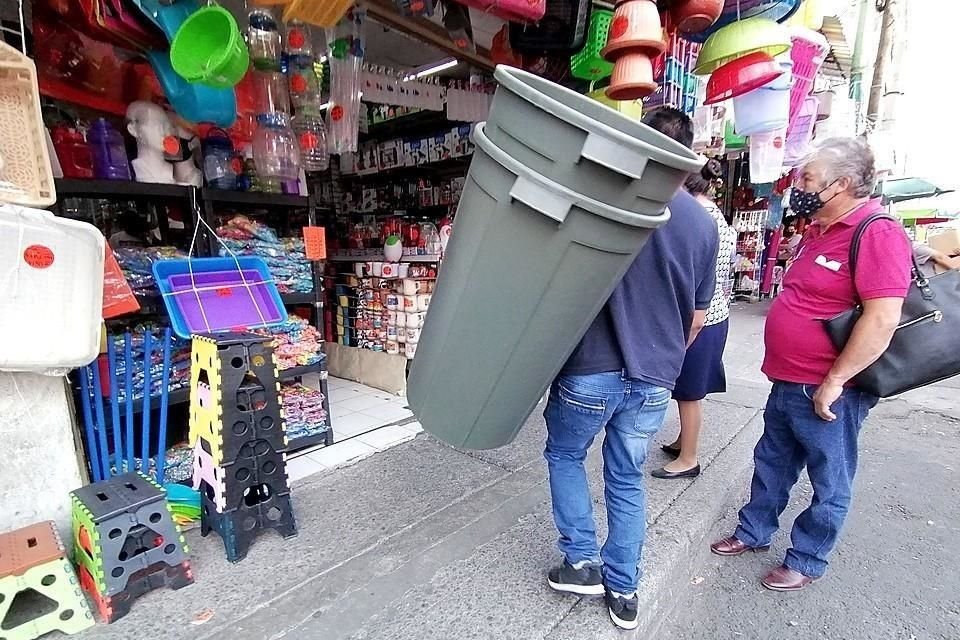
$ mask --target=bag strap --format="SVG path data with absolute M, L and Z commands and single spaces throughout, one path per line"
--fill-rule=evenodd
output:
M 875 221 L 885 219 L 900 225 L 900 221 L 888 213 L 875 213 L 859 223 L 855 231 L 850 246 L 848 267 L 856 290 L 855 272 L 862 238 L 868 226 Z M 929 281 L 923 274 L 913 252 L 911 250 L 911 270 L 912 280 L 921 291 L 924 299 L 931 299 L 935 296 L 929 286 Z

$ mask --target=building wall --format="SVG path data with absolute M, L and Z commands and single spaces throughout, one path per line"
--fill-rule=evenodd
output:
M 70 504 L 68 492 L 83 484 L 78 456 L 79 444 L 75 440 L 65 378 L 25 373 L 0 372 L 0 532 L 45 520 L 55 520 L 65 541 L 70 530 Z

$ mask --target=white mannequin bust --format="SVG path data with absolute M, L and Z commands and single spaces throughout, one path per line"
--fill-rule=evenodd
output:
M 178 126 L 178 133 L 181 144 L 187 146 L 183 151 L 185 159 L 181 161 L 177 161 L 173 162 L 173 166 L 174 178 L 178 184 L 202 187 L 203 180 L 202 173 L 197 164 L 197 154 L 200 147 L 199 139 L 195 134 L 188 130 Z
M 128 131 L 137 141 L 137 157 L 131 163 L 137 181 L 141 182 L 174 184 L 175 183 L 173 165 L 164 159 L 164 142 L 167 137 L 173 137 L 175 131 L 165 111 L 157 105 L 143 101 L 135 101 L 129 105 L 127 112 Z

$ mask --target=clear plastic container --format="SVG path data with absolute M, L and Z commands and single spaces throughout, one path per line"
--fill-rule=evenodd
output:
M 266 125 L 261 123 L 254 137 L 253 144 L 253 158 L 255 162 L 258 176 L 263 180 L 284 182 L 298 179 L 300 167 L 300 153 L 298 143 L 293 131 L 289 126 L 276 126 Z
M 288 68 L 287 72 L 290 100 L 294 109 L 298 112 L 303 109 L 319 109 L 320 101 L 320 81 L 314 69 L 314 58 L 305 56 L 296 56 L 288 58 Z
M 312 34 L 310 27 L 302 21 L 298 20 L 291 20 L 286 23 L 286 37 L 284 43 L 284 52 L 289 56 L 300 56 L 313 57 Z
M 213 127 L 202 141 L 203 165 L 204 176 L 209 186 L 216 189 L 231 190 L 237 189 L 237 178 L 242 168 L 242 164 L 237 156 L 231 140 L 224 130 Z
M 298 141 L 303 169 L 308 172 L 323 171 L 329 167 L 329 154 L 327 148 L 326 131 L 322 117 L 309 111 L 305 111 L 294 117 L 292 125 Z
M 258 120 L 262 122 L 264 118 L 268 120 L 278 120 L 281 124 L 289 121 L 274 114 L 289 116 L 290 112 L 290 100 L 286 76 L 278 71 L 253 71 L 255 106 Z
M 281 40 L 277 21 L 269 9 L 262 8 L 251 11 L 248 15 L 248 26 L 246 36 L 251 62 L 255 69 L 266 71 L 278 71 L 280 67 Z
M 99 179 L 131 180 L 130 168 L 123 137 L 105 118 L 99 118 L 93 123 L 87 134 L 87 138 L 93 158 L 94 176 Z

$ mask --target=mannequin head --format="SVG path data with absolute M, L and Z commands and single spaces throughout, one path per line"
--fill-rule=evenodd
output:
M 141 101 L 135 101 L 129 105 L 126 116 L 128 121 L 128 132 L 137 140 L 138 148 L 138 156 L 157 153 L 163 154 L 165 141 L 170 136 L 176 143 L 175 130 L 167 114 L 160 106 L 149 102 Z

